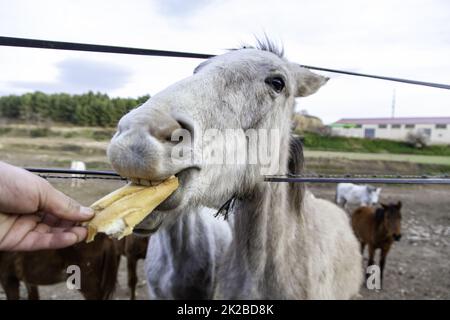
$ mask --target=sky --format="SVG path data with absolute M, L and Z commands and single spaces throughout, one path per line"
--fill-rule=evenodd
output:
M 231 48 L 254 43 L 255 36 L 261 36 L 265 33 L 276 42 L 283 45 L 288 59 L 302 64 L 450 84 L 450 0 L 380 0 L 376 1 L 352 0 L 280 0 L 276 1 L 238 0 L 153 0 L 76 0 L 0 0 L 0 35 L 5 36 L 194 52 L 220 54 Z M 203 60 L 176 58 L 139 56 L 21 48 L 0 47 L 0 95 L 17 94 L 38 90 L 48 93 L 60 92 L 81 93 L 89 90 L 103 92 L 115 97 L 135 97 L 147 94 L 153 95 L 173 83 L 192 74 L 193 69 Z M 316 95 L 297 100 L 297 109 L 322 118 L 326 124 L 345 117 L 390 117 L 394 88 L 396 101 L 395 117 L 450 116 L 450 90 L 437 89 L 341 75 L 322 73 L 330 77 L 330 81 Z

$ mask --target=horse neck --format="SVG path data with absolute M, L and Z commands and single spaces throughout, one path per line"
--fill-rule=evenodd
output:
M 381 219 L 375 219 L 375 234 L 374 234 L 376 241 L 385 240 L 383 239 L 388 238 L 388 233 L 389 233 L 384 223 L 385 217 L 383 216 L 387 214 L 385 210 Z M 384 210 L 382 209 L 376 209 L 379 210 Z
M 202 225 L 196 223 L 199 218 L 199 210 L 194 210 L 186 214 L 181 215 L 174 224 L 160 231 L 155 235 L 160 237 L 164 246 L 164 250 L 171 253 L 169 256 L 175 259 L 171 262 L 175 265 L 184 261 L 183 257 L 192 253 L 192 249 L 196 246 L 193 242 L 193 237 L 198 233 L 197 229 L 202 227 Z
M 261 182 L 256 188 L 252 196 L 237 200 L 233 210 L 235 214 L 234 235 L 233 244 L 234 263 L 244 268 L 256 279 L 267 287 L 271 285 L 277 286 L 276 282 L 281 281 L 282 276 L 290 266 L 286 265 L 286 261 L 292 261 L 292 248 L 297 247 L 296 237 L 301 227 L 301 212 L 303 188 L 300 184 L 276 183 Z M 283 172 L 288 173 L 288 152 L 284 162 L 284 167 L 279 169 Z M 297 152 L 297 149 L 292 150 L 292 144 L 290 152 Z M 296 171 L 292 172 L 289 167 L 290 173 L 300 173 Z M 284 150 L 290 150 L 287 146 Z

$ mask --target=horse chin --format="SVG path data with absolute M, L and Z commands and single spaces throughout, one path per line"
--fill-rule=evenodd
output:
M 149 236 L 157 232 L 162 224 L 163 222 L 163 217 L 162 217 L 160 212 L 154 211 L 139 224 L 134 228 L 133 233 L 135 235 L 144 237 Z

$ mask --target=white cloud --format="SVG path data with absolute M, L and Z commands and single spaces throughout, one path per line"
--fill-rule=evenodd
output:
M 252 42 L 255 34 L 259 35 L 265 32 L 284 43 L 288 58 L 306 64 L 447 83 L 450 72 L 450 2 L 443 0 L 428 1 L 424 0 L 336 1 L 247 1 L 239 0 L 207 2 L 203 0 L 189 1 L 155 1 L 81 0 L 75 1 L 53 0 L 0 0 L 0 35 L 11 36 L 186 51 L 220 53 L 243 42 Z M 170 84 L 189 75 L 200 60 L 85 53 L 0 47 L 0 91 L 4 94 L 24 91 L 16 83 L 51 83 L 64 80 L 60 78 L 62 61 L 69 59 L 82 59 L 86 61 L 98 61 L 128 69 L 130 74 L 120 87 L 104 88 L 109 95 L 136 96 L 148 93 L 153 94 Z M 362 116 L 389 116 L 393 88 L 397 88 L 397 116 L 450 115 L 450 92 L 446 90 L 432 89 L 373 80 L 334 75 L 331 81 L 316 95 L 300 101 L 301 107 L 329 122 L 341 117 Z M 62 84 L 59 88 L 68 88 Z

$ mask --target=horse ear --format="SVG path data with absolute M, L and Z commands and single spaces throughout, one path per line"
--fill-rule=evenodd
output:
M 397 205 L 398 209 L 401 209 L 402 205 L 402 202 L 400 201 L 398 201 Z
M 388 209 L 389 206 L 383 203 L 380 203 L 380 204 L 384 209 Z
M 381 187 L 376 189 L 376 193 L 379 195 L 381 192 L 382 188 Z
M 305 68 L 298 65 L 294 65 L 294 75 L 296 80 L 295 97 L 305 97 L 315 93 L 322 86 L 329 80 L 329 78 L 316 74 Z

